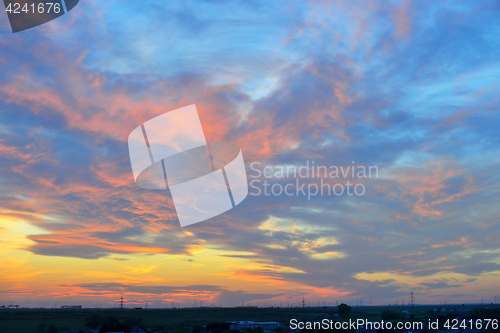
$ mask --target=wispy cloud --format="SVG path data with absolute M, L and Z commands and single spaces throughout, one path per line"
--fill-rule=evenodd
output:
M 500 47 L 497 1 L 481 1 L 463 5 L 406 1 L 347 2 L 343 1 L 275 2 L 250 1 L 222 2 L 201 1 L 192 3 L 152 1 L 144 5 L 130 0 L 105 2 L 88 1 L 43 29 L 25 33 L 0 35 L 0 182 L 0 238 L 10 242 L 0 257 L 6 275 L 0 289 L 17 300 L 29 302 L 26 291 L 39 291 L 40 299 L 101 300 L 112 304 L 120 292 L 136 296 L 129 301 L 191 302 L 195 297 L 213 303 L 292 301 L 306 297 L 321 300 L 372 298 L 390 302 L 418 287 L 423 302 L 460 294 L 466 302 L 494 285 L 494 275 L 499 273 L 498 232 L 499 169 L 498 94 Z M 359 180 L 367 189 L 363 197 L 250 196 L 231 212 L 188 228 L 180 229 L 170 193 L 149 191 L 135 187 L 128 158 L 127 135 L 138 125 L 160 113 L 196 103 L 207 140 L 236 142 L 242 149 L 247 165 L 256 161 L 266 165 L 300 165 L 313 160 L 319 165 L 374 165 L 380 170 L 380 178 Z M 71 284 L 51 278 L 59 272 L 72 274 Z

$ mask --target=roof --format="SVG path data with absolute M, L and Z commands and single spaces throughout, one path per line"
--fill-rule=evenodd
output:
M 229 321 L 225 323 L 240 324 L 262 324 L 281 324 L 278 322 L 263 322 L 245 321 Z

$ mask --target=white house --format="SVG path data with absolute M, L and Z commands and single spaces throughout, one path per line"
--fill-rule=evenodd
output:
M 435 307 L 434 312 L 446 312 L 446 309 L 444 308 L 436 308 Z

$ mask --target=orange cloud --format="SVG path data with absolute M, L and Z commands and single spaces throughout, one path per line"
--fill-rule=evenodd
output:
M 403 168 L 398 169 L 395 173 L 395 177 L 400 185 L 400 189 L 405 195 L 405 200 L 415 214 L 422 216 L 434 218 L 440 217 L 444 212 L 436 207 L 444 203 L 459 201 L 465 196 L 480 191 L 475 187 L 473 177 L 466 177 L 466 185 L 457 193 L 451 194 L 447 192 L 448 186 L 447 182 L 462 176 L 465 172 L 464 168 L 459 168 L 451 161 L 444 160 L 440 161 L 433 160 L 429 160 L 419 167 Z
M 478 246 L 481 244 L 478 242 L 471 242 L 468 237 L 464 236 L 461 236 L 459 240 L 455 241 L 450 241 L 439 244 L 435 244 L 431 245 L 431 248 L 438 248 L 454 246 L 460 246 L 469 249 L 476 246 Z

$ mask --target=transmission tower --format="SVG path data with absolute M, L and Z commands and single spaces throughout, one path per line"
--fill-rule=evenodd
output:
M 411 311 L 412 316 L 413 315 L 414 301 L 414 291 L 412 290 L 410 294 Z
M 121 296 L 120 307 L 123 311 L 123 302 L 124 302 L 123 298 L 123 293 Z

